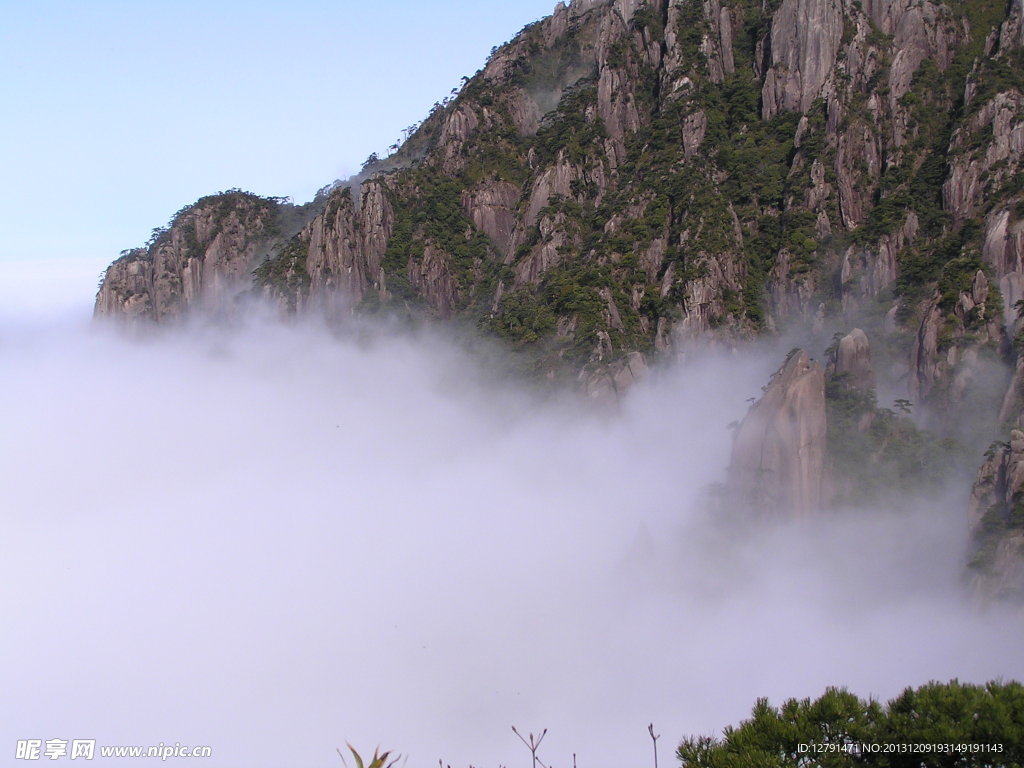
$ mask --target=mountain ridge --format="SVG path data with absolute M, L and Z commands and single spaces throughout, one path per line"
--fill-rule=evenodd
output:
M 538 376 L 571 381 L 593 398 L 615 398 L 660 358 L 674 357 L 691 346 L 726 345 L 791 328 L 864 327 L 873 353 L 898 362 L 878 370 L 879 379 L 907 394 L 918 426 L 977 447 L 1024 426 L 1019 303 L 1024 297 L 1024 7 L 1021 1 L 797 0 L 577 0 L 522 30 L 450 99 L 441 101 L 389 159 L 371 158 L 355 182 L 328 187 L 303 208 L 234 191 L 202 200 L 179 213 L 146 248 L 128 251 L 107 270 L 97 298 L 96 315 L 165 322 L 198 307 L 224 308 L 239 294 L 258 292 L 291 313 L 317 307 L 336 315 L 382 311 L 468 323 L 507 342 Z M 1013 500 L 1024 491 L 1024 478 L 1004 470 L 1016 461 L 1012 440 L 1002 440 L 983 465 L 975 484 L 976 556 L 986 574 L 1011 572 L 1016 557 L 979 557 L 1022 529 Z M 1021 578 L 997 577 L 1002 593 L 1024 588 Z M 861 418 L 904 430 L 864 405 Z M 884 442 L 864 456 L 882 462 Z

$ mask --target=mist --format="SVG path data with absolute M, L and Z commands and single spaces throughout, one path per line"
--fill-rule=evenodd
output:
M 0 328 L 3 517 L 0 661 L 9 708 L 1 728 L 6 751 L 19 739 L 96 739 L 98 745 L 210 745 L 209 766 L 337 766 L 346 740 L 366 755 L 377 745 L 401 753 L 412 766 L 528 766 L 530 755 L 512 732 L 549 731 L 537 755 L 549 766 L 591 768 L 651 764 L 650 722 L 659 734 L 660 766 L 673 765 L 675 744 L 685 735 L 716 732 L 748 715 L 755 699 L 818 696 L 829 684 L 884 698 L 933 679 L 977 682 L 1022 676 L 1021 616 L 972 604 L 961 581 L 967 537 L 966 488 L 938 489 L 931 498 L 823 517 L 810 524 L 724 521 L 710 513 L 708 488 L 724 480 L 734 423 L 782 359 L 775 347 L 740 355 L 706 355 L 654 373 L 614 410 L 591 408 L 567 396 L 542 396 L 497 377 L 436 333 L 337 335 L 313 320 L 288 324 L 254 320 L 229 329 L 200 326 L 133 336 L 79 322 Z

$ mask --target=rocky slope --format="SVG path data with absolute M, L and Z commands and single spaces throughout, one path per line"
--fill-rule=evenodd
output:
M 916 425 L 974 446 L 1007 436 L 1009 425 L 1023 425 L 1024 374 L 1002 374 L 1018 364 L 1019 301 L 1024 295 L 1024 7 L 1014 0 L 574 0 L 500 47 L 454 98 L 440 102 L 396 155 L 368 167 L 359 184 L 337 185 L 302 209 L 236 192 L 207 198 L 183 210 L 147 247 L 127 252 L 109 268 L 97 299 L 97 314 L 162 321 L 255 289 L 292 312 L 318 306 L 334 314 L 386 311 L 461 321 L 506 341 L 534 375 L 572 379 L 593 396 L 612 396 L 643 374 L 654 358 L 676 354 L 691 345 L 724 344 L 797 327 L 864 326 L 885 367 L 863 368 L 864 339 L 844 340 L 833 355 L 832 373 L 813 373 L 814 391 L 830 388 L 824 457 L 790 461 L 779 446 L 766 449 L 774 473 L 803 477 L 798 486 L 771 490 L 772 503 L 806 512 L 823 499 L 848 499 L 861 493 L 855 458 L 883 456 L 897 434 L 915 443 L 903 416 L 876 407 L 873 381 L 912 402 Z M 820 443 L 820 397 L 799 396 L 807 428 L 795 432 Z M 765 468 L 739 450 L 736 472 Z M 1001 467 L 1013 461 L 1011 440 L 991 458 Z M 837 423 L 856 449 L 841 448 L 832 434 Z M 816 367 L 798 356 L 788 362 L 809 377 Z M 1019 531 L 1015 517 L 1005 514 L 1006 530 Z M 783 429 L 763 426 L 784 443 Z
M 901 397 L 889 408 L 879 407 L 876 395 L 876 376 L 869 337 L 862 329 L 854 328 L 847 335 L 837 334 L 819 363 L 803 349 L 793 349 L 737 428 L 724 498 L 725 508 L 784 518 L 815 516 L 825 510 L 844 507 L 865 507 L 900 494 L 910 497 L 941 488 L 954 474 L 962 445 L 921 429 L 910 416 L 913 404 Z
M 985 461 L 979 469 L 972 491 L 969 510 L 969 520 L 974 536 L 973 556 L 969 564 L 974 574 L 974 586 L 980 595 L 1021 600 L 1024 596 L 1024 431 L 1013 429 L 1008 441 L 995 445 L 987 452 Z
M 235 189 L 201 199 L 179 211 L 167 227 L 156 229 L 146 247 L 125 251 L 107 268 L 96 298 L 95 315 L 100 316 L 168 322 L 182 317 L 188 309 L 200 307 L 207 311 L 223 311 L 240 294 L 252 289 L 254 265 L 272 253 L 281 253 L 306 210 L 285 204 L 282 200 L 262 198 Z
M 732 493 L 737 494 L 758 513 L 803 517 L 817 513 L 826 501 L 827 491 L 825 487 L 826 427 L 825 380 L 822 366 L 810 360 L 804 351 L 796 350 L 773 377 L 761 399 L 755 404 L 740 426 L 735 437 L 729 484 Z

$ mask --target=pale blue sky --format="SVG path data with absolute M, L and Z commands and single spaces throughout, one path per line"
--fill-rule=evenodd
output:
M 431 105 L 483 65 L 492 46 L 512 38 L 523 26 L 553 11 L 555 0 L 448 0 L 438 3 L 396 2 L 377 4 L 319 0 L 201 0 L 156 1 L 98 0 L 89 3 L 45 0 L 28 3 L 0 0 L 0 99 L 5 106 L 0 128 L 0 262 L 70 259 L 66 272 L 100 270 L 123 249 L 141 244 L 178 209 L 205 194 L 233 187 L 306 201 L 324 184 L 353 173 L 370 152 L 383 150 L 400 136 L 402 128 L 424 117 Z M 0 271 L 0 303 L 14 290 L 9 264 Z

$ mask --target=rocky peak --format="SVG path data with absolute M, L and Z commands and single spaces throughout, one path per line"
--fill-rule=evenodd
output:
M 1009 599 L 1017 601 L 1024 597 L 1024 431 L 1013 429 L 1007 442 L 993 444 L 975 478 L 969 503 L 968 514 L 972 538 L 972 551 L 969 569 L 973 586 L 977 594 L 986 599 Z
M 739 426 L 735 437 L 729 474 L 729 484 L 754 513 L 798 517 L 806 517 L 819 511 L 827 500 L 825 480 L 826 438 L 825 377 L 821 365 L 811 360 L 803 350 L 795 350 L 771 379 L 762 396 L 752 407 Z
M 843 377 L 847 385 L 866 392 L 875 390 L 875 375 L 871 360 L 870 346 L 867 335 L 860 328 L 856 328 L 840 339 L 836 347 L 832 369 L 832 375 Z
M 199 305 L 221 310 L 236 295 L 251 287 L 251 271 L 259 258 L 269 251 L 280 232 L 281 202 L 233 190 L 204 198 L 178 212 L 166 228 L 155 230 L 150 244 L 145 248 L 127 251 L 107 269 L 96 299 L 95 314 L 99 316 L 168 321 L 181 316 L 187 309 Z
M 944 206 L 955 218 L 958 224 L 975 215 L 988 194 L 1004 185 L 1021 171 L 1024 154 L 1024 93 L 1018 90 L 998 92 L 978 107 L 971 118 L 956 131 L 951 142 L 955 154 L 949 175 L 942 188 Z
M 1024 0 L 1011 0 L 1007 20 L 1001 25 L 999 36 L 999 53 L 1004 54 L 1024 46 Z

